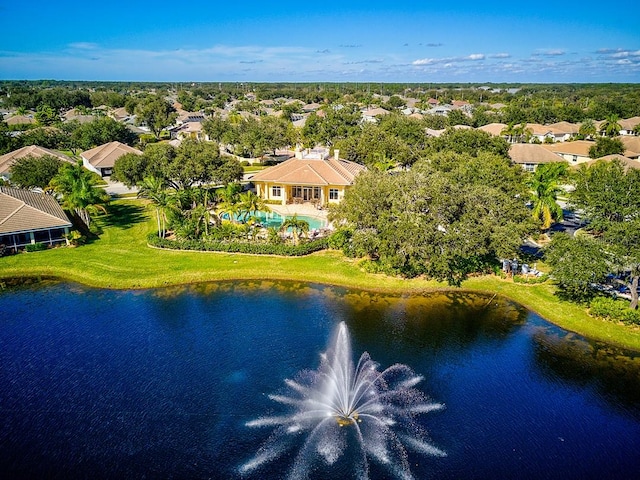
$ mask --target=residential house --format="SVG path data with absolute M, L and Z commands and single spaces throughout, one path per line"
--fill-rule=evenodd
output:
M 0 185 L 0 250 L 8 249 L 16 251 L 30 244 L 44 243 L 50 246 L 66 241 L 64 235 L 68 234 L 72 224 L 54 197 L 50 195 Z
M 621 128 L 619 134 L 622 136 L 629 136 L 636 135 L 634 132 L 635 127 L 640 126 L 640 117 L 636 116 L 628 119 L 624 119 L 619 121 Z
M 378 107 L 378 108 L 369 109 L 362 112 L 362 119 L 364 122 L 377 123 L 378 117 L 386 115 L 390 113 L 389 111 L 383 108 Z
M 34 145 L 29 145 L 0 156 L 0 177 L 5 179 L 5 180 L 10 178 L 10 169 L 12 164 L 17 160 L 21 158 L 30 156 L 33 157 L 41 157 L 45 155 L 53 156 L 63 161 L 74 164 L 74 160 L 66 155 L 56 151 Z
M 442 104 L 444 105 L 437 105 L 427 111 L 426 113 L 430 115 L 447 116 L 452 109 L 453 111 L 453 107 L 450 105 Z
M 83 166 L 89 170 L 99 174 L 102 177 L 111 176 L 115 162 L 117 159 L 126 154 L 131 153 L 142 155 L 141 151 L 120 142 L 114 141 L 91 149 L 80 154 L 83 162 Z
M 11 126 L 14 125 L 25 125 L 38 123 L 35 120 L 32 115 L 13 115 L 5 120 L 6 124 Z
M 302 108 L 303 112 L 308 113 L 310 113 L 318 110 L 319 108 L 320 110 L 321 105 L 317 103 L 308 103 L 310 104 L 305 104 Z
M 631 159 L 625 156 L 617 154 L 603 156 L 597 159 L 591 160 L 585 164 L 589 167 L 598 162 L 611 162 L 617 160 L 623 165 L 625 172 L 631 168 L 636 169 L 640 169 L 640 160 L 636 159 Z
M 490 134 L 490 135 L 498 137 L 504 137 L 503 131 L 507 125 L 503 123 L 491 123 L 477 128 L 477 130 L 480 130 Z
M 339 151 L 334 149 L 334 156 L 330 157 L 328 149 L 317 149 L 297 150 L 295 156 L 275 166 L 266 169 L 254 175 L 251 180 L 255 186 L 257 194 L 265 200 L 279 202 L 283 204 L 296 203 L 312 203 L 320 206 L 340 202 L 344 196 L 345 192 L 353 183 L 358 174 L 366 168 L 362 165 L 339 158 Z
M 623 144 L 626 150 L 624 155 L 630 158 L 638 158 L 640 155 L 640 137 L 636 136 L 629 136 L 628 135 L 619 137 Z
M 563 121 L 548 125 L 554 137 L 554 141 L 558 142 L 562 142 L 567 141 L 576 136 L 579 132 L 580 125 L 564 121 Z
M 584 140 L 577 140 L 579 141 L 563 142 L 543 145 L 543 147 L 565 159 L 570 165 L 574 165 L 587 162 L 591 160 L 589 156 L 589 150 L 596 142 Z
M 540 144 L 516 143 L 509 146 L 509 156 L 514 163 L 522 166 L 525 171 L 532 172 L 541 164 L 557 162 L 566 162 L 561 156 L 550 151 Z

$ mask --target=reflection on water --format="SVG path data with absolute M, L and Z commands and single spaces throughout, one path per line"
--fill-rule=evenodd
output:
M 255 281 L 206 284 L 141 291 L 107 291 L 60 283 L 10 288 L 0 292 L 0 470 L 8 478 L 215 478 L 234 479 L 248 452 L 256 452 L 268 434 L 246 428 L 245 423 L 274 408 L 267 395 L 298 371 L 315 368 L 334 328 L 341 320 L 347 323 L 355 352 L 367 351 L 385 368 L 399 362 L 425 378 L 420 388 L 447 406 L 446 410 L 425 417 L 422 426 L 449 456 L 436 459 L 408 456 L 416 478 L 635 478 L 640 456 L 637 446 L 640 435 L 640 368 L 638 355 L 568 334 L 517 305 L 499 297 L 448 292 L 419 295 L 389 295 L 295 282 L 265 282 Z M 280 478 L 283 466 L 275 465 L 268 475 L 254 478 Z M 385 478 L 373 469 L 371 478 Z
M 626 352 L 618 348 L 598 342 L 587 340 L 575 334 L 555 329 L 538 328 L 534 335 L 536 365 L 551 381 L 573 384 L 581 388 L 594 388 L 614 406 L 640 407 L 640 354 L 631 352 Z M 637 412 L 640 419 L 640 408 Z

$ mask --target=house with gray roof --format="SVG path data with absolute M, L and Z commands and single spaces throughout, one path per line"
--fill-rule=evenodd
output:
M 42 243 L 52 246 L 55 244 L 65 242 L 64 235 L 68 233 L 73 225 L 54 197 L 50 195 L 0 185 L 0 251 L 11 250 L 15 252 L 29 244 Z
M 99 174 L 102 177 L 111 176 L 115 162 L 117 159 L 126 154 L 131 153 L 142 155 L 141 151 L 120 142 L 114 141 L 94 148 L 81 153 L 81 157 L 83 162 L 83 166 L 89 170 Z

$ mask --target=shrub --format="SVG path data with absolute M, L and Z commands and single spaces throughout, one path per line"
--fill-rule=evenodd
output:
M 160 238 L 153 234 L 150 234 L 147 239 L 149 245 L 160 248 L 180 250 L 203 251 L 212 251 L 234 253 L 292 256 L 301 256 L 325 249 L 327 248 L 327 239 L 323 238 L 317 239 L 296 245 L 286 244 L 274 244 L 249 242 L 236 240 L 226 241 L 219 241 L 211 240 L 207 241 L 197 240 L 180 239 L 172 240 L 164 238 Z
M 28 252 L 33 252 L 45 250 L 47 249 L 47 245 L 44 243 L 39 242 L 37 243 L 29 244 L 25 246 L 25 251 Z
M 620 321 L 630 324 L 640 324 L 640 312 L 629 308 L 627 302 L 622 300 L 615 300 L 609 297 L 597 297 L 591 302 L 589 312 L 593 316 L 607 320 Z
M 546 274 L 542 274 L 544 275 L 538 276 L 527 277 L 519 275 L 515 275 L 513 278 L 514 283 L 529 284 L 540 284 L 545 282 L 550 277 Z

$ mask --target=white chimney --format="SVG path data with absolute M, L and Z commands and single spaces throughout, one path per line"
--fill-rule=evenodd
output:
M 334 156 L 335 160 L 339 160 L 339 151 L 340 153 L 339 149 L 334 149 Z

